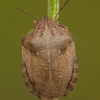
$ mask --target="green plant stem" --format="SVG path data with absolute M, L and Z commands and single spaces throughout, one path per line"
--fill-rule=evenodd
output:
M 61 0 L 48 0 L 48 17 L 52 18 L 54 20 L 57 13 L 58 13 L 59 9 L 59 1 Z M 58 16 L 55 18 L 58 19 Z

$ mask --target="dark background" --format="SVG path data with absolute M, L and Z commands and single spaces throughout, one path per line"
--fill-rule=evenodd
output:
M 33 21 L 30 17 L 15 9 L 14 6 L 17 6 L 32 14 L 39 21 L 42 17 L 47 16 L 47 0 L 23 0 L 25 1 L 17 0 L 0 0 L 0 100 L 39 100 L 38 98 L 30 93 L 24 84 L 21 73 L 21 65 L 22 61 L 21 52 L 21 40 L 34 26 Z M 79 68 L 79 76 L 78 81 L 74 89 L 68 96 L 61 99 L 62 100 L 100 100 L 100 0 L 70 0 L 66 7 L 61 11 L 60 16 L 60 24 L 64 25 L 68 27 L 70 32 L 73 34 L 75 42 L 77 58 L 78 58 Z M 60 7 L 61 7 L 66 0 L 60 0 Z

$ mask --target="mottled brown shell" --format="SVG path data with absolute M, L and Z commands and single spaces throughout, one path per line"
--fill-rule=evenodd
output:
M 59 25 L 52 20 L 52 19 L 48 17 L 44 17 L 38 22 L 36 24 L 35 28 L 33 29 L 23 38 L 22 43 L 22 56 L 23 60 L 22 71 L 25 83 L 31 92 L 35 95 L 45 100 L 59 99 L 60 98 L 67 95 L 73 88 L 76 82 L 78 75 L 78 68 L 77 61 L 75 55 L 75 49 L 73 40 L 73 36 L 69 33 L 67 27 L 66 27 Z

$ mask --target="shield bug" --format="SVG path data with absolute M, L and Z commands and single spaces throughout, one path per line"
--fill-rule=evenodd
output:
M 68 28 L 65 26 L 57 24 L 57 20 L 52 20 L 52 19 L 48 17 L 44 17 L 39 21 L 38 22 L 35 18 L 35 26 L 22 40 L 22 56 L 23 60 L 22 65 L 22 72 L 25 83 L 27 87 L 28 87 L 32 94 L 36 95 L 36 96 L 45 100 L 51 100 L 55 99 L 55 100 L 67 95 L 74 87 L 77 80 L 78 74 L 78 67 L 77 60 L 75 54 L 75 49 L 73 37 L 68 31 Z M 68 3 L 65 3 L 58 13 L 62 10 L 62 8 Z M 28 13 L 18 8 L 16 8 L 24 12 L 29 15 Z

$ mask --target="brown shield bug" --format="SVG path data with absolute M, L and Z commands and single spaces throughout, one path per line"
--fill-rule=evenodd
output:
M 35 27 L 23 38 L 22 43 L 22 56 L 23 60 L 22 67 L 22 72 L 24 80 L 26 85 L 32 93 L 33 94 L 40 98 L 44 99 L 45 100 L 56 100 L 61 98 L 62 97 L 67 95 L 74 87 L 77 80 L 78 74 L 78 67 L 77 60 L 75 54 L 75 48 L 74 44 L 73 37 L 68 31 L 68 28 L 65 26 L 57 24 L 57 21 L 50 19 L 52 18 L 47 17 L 43 17 L 40 21 L 36 21 L 35 19 Z M 18 9 L 24 12 L 29 15 L 28 13 L 16 7 Z M 63 4 L 65 5 L 59 10 L 61 11 L 62 9 L 67 3 Z

